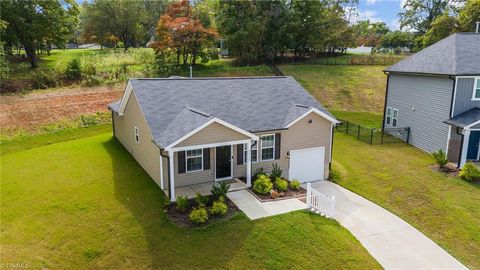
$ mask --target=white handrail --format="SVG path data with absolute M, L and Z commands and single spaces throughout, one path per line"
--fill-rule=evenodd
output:
M 328 218 L 333 218 L 335 214 L 335 196 L 330 196 L 332 197 L 327 196 L 316 190 L 312 188 L 310 183 L 307 183 L 307 198 L 306 202 L 308 207 L 316 211 L 317 211 Z

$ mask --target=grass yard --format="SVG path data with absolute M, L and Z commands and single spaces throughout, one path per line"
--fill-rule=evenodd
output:
M 370 128 L 381 128 L 381 124 L 383 119 L 383 114 L 379 113 L 367 112 L 357 112 L 343 111 L 339 111 L 331 110 L 330 112 L 336 116 L 337 118 L 357 124 Z
M 244 214 L 238 214 L 229 220 L 199 229 L 186 229 L 177 227 L 167 220 L 163 208 L 166 199 L 162 192 L 104 126 L 70 132 L 49 134 L 22 141 L 15 147 L 12 142 L 3 146 L 1 160 L 1 253 L 2 263 L 22 263 L 30 268 L 65 269 L 92 268 L 115 269 L 119 268 L 130 269 L 162 268 L 167 269 L 194 269 L 198 268 L 221 269 L 225 268 L 244 269 L 289 269 L 293 268 L 312 269 L 326 268 L 333 269 L 380 269 L 379 265 L 350 233 L 336 222 L 307 212 L 296 212 L 250 222 Z M 75 138 L 79 139 L 50 144 L 54 141 L 62 141 Z
M 348 111 L 364 111 L 378 113 L 383 111 L 386 82 L 386 77 L 382 70 L 386 68 L 385 66 L 356 65 L 283 65 L 280 68 L 284 74 L 293 76 L 298 81 L 314 96 L 326 107 L 331 110 Z
M 431 156 L 411 146 L 404 144 L 397 144 L 371 145 L 358 141 L 353 137 L 337 133 L 334 142 L 334 157 L 333 168 L 335 182 L 391 211 L 404 219 L 425 234 L 459 260 L 472 269 L 480 269 L 480 260 L 478 256 L 480 252 L 480 185 L 466 182 L 459 178 L 447 177 L 440 173 L 433 171 L 428 167 L 434 163 Z

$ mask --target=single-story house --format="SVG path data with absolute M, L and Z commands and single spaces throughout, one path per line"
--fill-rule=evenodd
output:
M 251 187 L 251 176 L 258 168 L 263 168 L 265 172 L 271 172 L 273 162 L 281 167 L 284 177 L 304 182 L 328 178 L 332 151 L 333 129 L 338 122 L 335 117 L 322 106 L 296 81 L 291 77 L 276 77 L 214 78 L 185 78 L 129 79 L 123 98 L 108 105 L 112 113 L 114 135 L 132 155 L 171 200 L 175 202 L 175 188 L 190 185 L 236 178 L 243 178 L 247 187 Z

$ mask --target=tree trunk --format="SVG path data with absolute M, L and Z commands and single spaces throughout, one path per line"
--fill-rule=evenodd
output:
M 29 57 L 30 59 L 31 68 L 35 68 L 38 67 L 38 61 L 35 48 L 29 47 L 31 46 L 25 46 L 24 44 L 25 51 L 27 55 L 28 59 Z

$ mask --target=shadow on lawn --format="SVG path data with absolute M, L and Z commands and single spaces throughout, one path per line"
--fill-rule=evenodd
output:
M 150 257 L 149 263 L 138 261 L 146 268 L 224 268 L 233 267 L 229 263 L 236 254 L 242 251 L 245 241 L 249 236 L 254 226 L 246 217 L 240 214 L 227 221 L 217 223 L 205 228 L 192 229 L 180 228 L 169 221 L 164 212 L 164 206 L 168 199 L 157 185 L 126 150 L 116 138 L 112 138 L 102 144 L 111 157 L 116 199 L 126 207 L 143 230 L 144 237 L 135 237 L 141 241 L 145 238 L 148 242 L 149 254 L 131 254 L 130 261 L 135 261 Z M 135 226 L 128 223 L 126 226 Z M 142 246 L 141 243 L 134 246 Z

